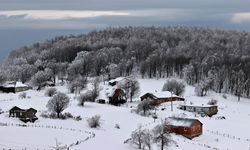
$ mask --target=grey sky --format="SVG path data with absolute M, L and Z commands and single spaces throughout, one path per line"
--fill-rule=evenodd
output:
M 57 35 L 73 33 L 74 34 L 95 29 L 101 29 L 110 26 L 142 26 L 140 25 L 149 26 L 153 25 L 158 26 L 178 25 L 191 26 L 202 26 L 216 28 L 243 30 L 250 31 L 250 1 L 246 0 L 0 0 L 0 53 L 3 58 L 4 52 L 24 45 L 43 40 Z M 9 41 L 12 39 L 17 39 L 13 41 Z M 32 35 L 31 33 L 38 33 Z

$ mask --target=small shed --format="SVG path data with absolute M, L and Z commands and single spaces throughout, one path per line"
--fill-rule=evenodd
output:
M 8 81 L 4 83 L 4 84 L 0 86 L 0 91 L 7 93 L 16 93 L 29 90 L 32 89 L 31 87 L 27 85 L 20 82 L 14 81 Z
M 185 99 L 179 96 L 175 95 L 168 91 L 164 91 L 162 92 L 149 92 L 145 94 L 140 97 L 141 101 L 146 100 L 144 99 L 148 99 L 148 98 L 153 100 L 154 105 L 160 105 L 162 103 L 174 101 L 184 101 Z
M 115 90 L 111 96 L 109 98 L 109 103 L 113 105 L 117 105 L 115 106 L 126 103 L 126 96 L 125 92 L 121 89 L 115 89 Z
M 29 122 L 34 122 L 38 119 L 35 114 L 37 113 L 37 110 L 33 108 L 26 109 L 22 109 L 16 106 L 14 107 L 13 108 L 9 110 L 9 117 L 14 117 L 18 118 L 22 121 L 26 123 L 26 122 L 31 121 Z
M 218 110 L 218 106 L 216 105 L 203 105 L 199 106 L 191 105 L 180 105 L 179 108 L 186 111 L 192 112 L 196 112 L 200 114 L 204 114 L 210 117 L 216 114 L 217 114 Z
M 198 119 L 182 118 L 173 117 L 169 117 L 167 120 L 170 122 L 166 124 L 165 129 L 166 130 L 171 131 L 169 132 L 175 133 L 181 135 L 190 139 L 194 139 L 193 138 L 201 135 L 203 131 L 203 125 Z

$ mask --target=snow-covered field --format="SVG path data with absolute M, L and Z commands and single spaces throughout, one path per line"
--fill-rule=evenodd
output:
M 249 130 L 250 124 L 250 100 L 242 98 L 240 102 L 237 101 L 237 97 L 229 95 L 224 99 L 221 94 L 211 92 L 205 97 L 196 97 L 194 94 L 194 88 L 189 86 L 186 87 L 185 97 L 188 103 L 192 102 L 195 104 L 206 104 L 211 98 L 218 100 L 219 111 L 218 114 L 212 117 L 202 117 L 193 113 L 180 110 L 176 108 L 180 102 L 174 102 L 174 111 L 171 112 L 169 103 L 163 104 L 157 111 L 158 118 L 155 123 L 152 117 L 145 117 L 130 112 L 138 103 L 139 97 L 134 99 L 136 102 L 126 104 L 120 107 L 117 107 L 106 104 L 91 103 L 87 102 L 84 107 L 78 106 L 73 94 L 69 94 L 65 86 L 58 86 L 57 89 L 68 94 L 71 98 L 70 105 L 64 112 L 69 112 L 76 116 L 79 115 L 83 118 L 80 122 L 72 119 L 65 120 L 51 119 L 47 119 L 40 117 L 41 111 L 47 110 L 46 105 L 50 97 L 43 96 L 46 89 L 39 92 L 31 90 L 26 92 L 29 98 L 23 99 L 19 99 L 17 94 L 8 94 L 0 93 L 0 108 L 6 113 L 0 114 L 0 148 L 11 149 L 52 149 L 56 144 L 56 139 L 64 145 L 71 145 L 70 149 L 80 150 L 84 149 L 91 150 L 107 149 L 112 150 L 133 150 L 138 148 L 123 142 L 130 137 L 131 132 L 137 128 L 140 124 L 145 128 L 152 128 L 159 123 L 164 118 L 175 115 L 180 115 L 191 118 L 198 118 L 203 124 L 203 134 L 196 138 L 190 140 L 178 135 L 172 134 L 175 143 L 168 149 L 175 150 L 217 149 L 230 150 L 250 150 L 250 134 Z M 38 110 L 37 115 L 39 119 L 34 123 L 27 123 L 26 127 L 19 126 L 24 124 L 17 119 L 8 117 L 8 112 L 13 106 L 17 106 L 21 108 L 28 108 L 32 107 Z M 164 79 L 139 79 L 142 94 L 149 91 L 160 91 L 165 81 Z M 91 129 L 87 124 L 86 120 L 96 114 L 101 114 L 101 127 L 97 129 Z M 106 91 L 110 91 L 110 86 L 101 84 L 102 88 L 101 95 L 103 97 Z M 216 118 L 223 116 L 227 119 L 221 120 Z M 115 124 L 120 124 L 120 129 L 115 128 Z M 163 106 L 166 109 L 162 111 Z M 75 145 L 76 142 L 80 144 Z

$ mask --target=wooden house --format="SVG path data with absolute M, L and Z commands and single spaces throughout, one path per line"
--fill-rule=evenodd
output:
M 9 117 L 14 117 L 18 118 L 22 121 L 26 123 L 26 122 L 31 121 L 29 122 L 34 122 L 38 119 L 35 114 L 38 113 L 36 112 L 38 111 L 33 108 L 26 109 L 22 109 L 16 106 L 14 107 L 13 108 L 9 110 Z
M 216 114 L 217 114 L 218 110 L 218 106 L 216 105 L 204 105 L 200 106 L 190 105 L 180 105 L 179 108 L 186 111 L 192 112 L 196 112 L 200 114 L 204 114 L 210 117 Z
M 0 91 L 7 93 L 16 93 L 29 90 L 32 89 L 31 87 L 27 85 L 20 82 L 13 81 L 9 81 L 0 86 Z
M 184 98 L 181 97 L 173 94 L 170 94 L 172 93 L 168 91 L 165 91 L 161 92 L 156 92 L 152 93 L 150 92 L 145 94 L 140 97 L 141 101 L 142 101 L 146 99 L 151 99 L 153 101 L 153 105 L 155 105 L 156 106 L 161 104 L 162 103 L 174 101 L 184 101 Z
M 181 118 L 173 117 L 169 117 L 167 120 L 168 122 L 165 127 L 165 130 L 167 130 L 173 133 L 175 133 L 181 135 L 190 139 L 194 139 L 193 138 L 198 136 L 202 134 L 203 130 L 203 124 L 197 119 Z
M 115 106 L 126 103 L 126 96 L 125 92 L 121 89 L 115 89 L 115 90 L 109 98 L 109 103 L 113 105 L 117 105 Z

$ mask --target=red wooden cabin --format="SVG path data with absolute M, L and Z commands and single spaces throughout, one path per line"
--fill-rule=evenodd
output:
M 171 132 L 182 135 L 185 137 L 190 138 L 188 139 L 193 139 L 193 138 L 198 136 L 202 134 L 203 128 L 202 130 L 203 124 L 197 119 L 181 118 L 171 117 L 169 119 L 168 117 L 169 124 L 166 125 L 165 129 L 170 131 Z
M 117 89 L 113 92 L 112 96 L 109 97 L 109 103 L 113 105 L 118 105 L 126 103 L 126 96 L 125 92 L 121 89 Z
M 170 94 L 172 93 L 168 91 L 165 91 L 161 92 L 147 93 L 145 94 L 140 97 L 142 102 L 143 100 L 148 98 L 152 100 L 153 100 L 153 104 L 156 105 L 160 105 L 162 103 L 174 101 L 184 101 L 184 98 L 178 96 L 173 94 Z

